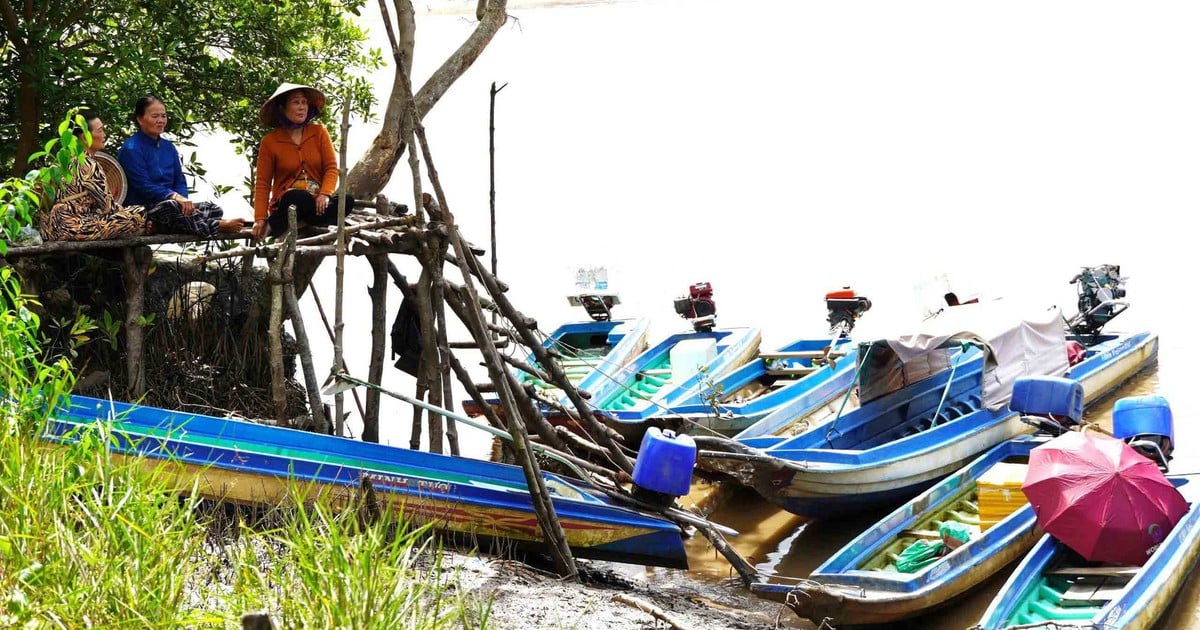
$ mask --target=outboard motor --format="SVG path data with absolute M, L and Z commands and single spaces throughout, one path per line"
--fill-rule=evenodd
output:
M 1070 281 L 1077 285 L 1078 297 L 1078 313 L 1069 323 L 1070 330 L 1077 335 L 1098 335 L 1103 326 L 1126 309 L 1128 304 L 1119 301 L 1127 295 L 1124 285 L 1126 278 L 1120 276 L 1120 265 L 1105 264 L 1095 267 L 1086 267 Z
M 604 295 L 586 294 L 568 297 L 572 305 L 577 305 L 583 307 L 591 319 L 595 321 L 610 321 L 612 317 L 611 309 L 620 301 L 615 294 Z
M 1010 410 L 1021 414 L 1021 421 L 1053 436 L 1060 435 L 1081 422 L 1083 414 L 1084 394 L 1082 386 L 1079 382 L 1064 377 L 1042 376 L 1019 377 L 1014 383 L 1012 396 L 1009 406 Z
M 713 299 L 713 290 L 709 282 L 699 282 L 690 286 L 688 295 L 674 300 L 674 310 L 683 318 L 691 320 L 695 330 L 699 332 L 708 332 L 715 326 L 715 316 L 716 308 Z
M 1173 416 L 1166 398 L 1156 395 L 1121 398 L 1115 403 L 1112 414 L 1113 430 L 1114 437 L 1124 440 L 1139 453 L 1157 463 L 1161 469 L 1166 470 L 1173 451 Z
M 828 312 L 827 320 L 830 325 L 830 334 L 838 334 L 840 338 L 848 337 L 854 326 L 856 319 L 872 307 L 869 299 L 863 296 L 859 296 L 848 286 L 840 290 L 827 293 L 825 299 Z
M 693 438 L 689 435 L 676 435 L 674 431 L 650 427 L 644 435 L 633 470 L 634 496 L 640 500 L 658 506 L 668 506 L 674 503 L 675 499 L 689 492 L 693 470 L 697 455 L 697 449 Z

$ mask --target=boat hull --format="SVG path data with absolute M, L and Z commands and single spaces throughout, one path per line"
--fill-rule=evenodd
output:
M 769 444 L 759 455 L 708 459 L 704 467 L 717 469 L 752 488 L 769 501 L 790 512 L 811 517 L 825 517 L 887 503 L 897 503 L 910 498 L 997 444 L 1032 431 L 1031 427 L 1021 422 L 1019 415 L 1006 409 L 994 410 L 979 409 L 916 433 L 865 448 L 837 448 L 837 438 L 824 440 L 835 447 L 788 448 L 792 442 L 812 445 L 812 434 L 829 434 L 833 422 L 817 425 L 807 435 L 774 444 L 762 437 L 744 441 L 748 445 Z M 1157 359 L 1158 337 L 1149 332 L 1109 339 L 1081 364 L 1073 366 L 1067 377 L 1078 380 L 1084 388 L 1086 405 L 1096 402 Z M 933 378 L 920 396 L 898 404 L 915 405 L 939 387 L 939 380 Z M 880 413 L 868 405 L 851 413 L 866 415 Z M 949 395 L 947 402 L 965 399 L 963 394 Z
M 1132 575 L 1118 593 L 1101 606 L 1093 608 L 1076 607 L 1069 609 L 1074 618 L 1024 621 L 1021 612 L 1023 606 L 1037 597 L 1031 590 L 1043 585 L 1043 572 L 1066 554 L 1066 547 L 1049 535 L 1043 535 L 1001 588 L 980 621 L 974 628 L 980 630 L 999 630 L 1004 628 L 1029 627 L 1030 622 L 1057 627 L 1082 626 L 1139 630 L 1152 628 L 1182 587 L 1200 557 L 1200 483 L 1189 477 L 1175 477 L 1169 476 L 1190 504 L 1190 509 L 1168 534 L 1152 556 Z M 1043 601 L 1037 610 L 1043 613 L 1054 610 L 1053 602 Z M 1040 589 L 1043 593 L 1051 588 L 1047 586 Z
M 142 456 L 144 464 L 166 475 L 182 490 L 195 488 L 204 498 L 270 507 L 289 500 L 330 499 L 335 506 L 347 506 L 369 488 L 378 503 L 399 513 L 408 522 L 480 540 L 506 540 L 517 546 L 538 548 L 543 538 L 520 468 L 494 463 L 439 455 L 286 429 L 74 396 L 71 406 L 57 413 L 45 436 L 50 443 L 70 440 L 102 423 L 112 432 L 107 444 L 118 457 Z M 557 475 L 543 474 L 569 545 L 577 556 L 685 569 L 687 561 L 679 528 L 669 521 L 621 507 Z
M 834 624 L 877 624 L 894 622 L 927 612 L 974 587 L 1027 552 L 1041 535 L 1029 505 L 1018 509 L 933 564 L 911 573 L 866 568 L 878 555 L 894 545 L 915 525 L 931 521 L 969 495 L 979 477 L 1001 461 L 1026 459 L 1031 449 L 1045 442 L 1045 438 L 1026 436 L 1001 444 L 924 493 L 903 505 L 845 546 L 815 570 L 809 579 L 798 585 L 766 583 L 752 584 L 752 591 L 787 602 L 797 615 L 818 622 L 829 617 Z
M 771 415 L 781 411 L 788 416 L 788 422 L 794 422 L 813 413 L 844 394 L 853 385 L 857 350 L 848 340 L 840 340 L 836 348 L 841 353 L 830 365 L 814 366 L 807 358 L 796 366 L 812 371 L 781 386 L 743 402 L 727 402 L 731 396 L 770 377 L 771 371 L 766 359 L 759 356 L 716 382 L 706 391 L 697 392 L 652 419 L 673 422 L 679 429 L 702 435 L 717 434 L 731 436 L 742 432 Z M 831 345 L 828 339 L 797 340 L 766 356 L 786 356 L 790 353 L 800 354 Z M 719 399 L 711 401 L 705 397 Z

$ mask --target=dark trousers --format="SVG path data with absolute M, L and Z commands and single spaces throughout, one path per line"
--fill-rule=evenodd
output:
M 223 216 L 222 208 L 211 202 L 195 202 L 193 214 L 187 215 L 182 214 L 182 205 L 177 201 L 165 200 L 152 206 L 146 210 L 146 219 L 154 224 L 155 234 L 195 234 L 208 237 L 215 235 L 219 230 L 219 222 Z
M 289 190 L 280 197 L 275 207 L 268 218 L 269 234 L 273 237 L 277 237 L 287 232 L 288 214 L 287 210 L 289 205 L 296 205 L 298 225 L 302 223 L 311 226 L 326 226 L 335 225 L 337 221 L 339 197 L 335 196 L 331 197 L 330 202 L 323 214 L 316 214 L 316 198 L 305 190 Z M 350 213 L 354 208 L 355 202 L 352 197 L 346 196 L 347 205 L 346 214 Z

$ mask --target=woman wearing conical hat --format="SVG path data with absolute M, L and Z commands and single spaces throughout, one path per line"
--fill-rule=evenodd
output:
M 282 83 L 260 109 L 260 119 L 263 124 L 274 129 L 265 136 L 260 144 L 253 198 L 255 217 L 253 236 L 258 240 L 267 235 L 279 236 L 287 230 L 287 209 L 290 204 L 296 206 L 298 223 L 302 225 L 333 225 L 337 218 L 337 206 L 333 194 L 338 182 L 338 167 L 331 139 L 326 129 L 313 119 L 321 114 L 326 102 L 324 93 L 307 85 Z M 353 200 L 348 199 L 347 213 L 353 206 Z

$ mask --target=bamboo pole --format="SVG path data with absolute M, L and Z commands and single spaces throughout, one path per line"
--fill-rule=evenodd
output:
M 337 216 L 337 230 L 335 280 L 334 359 L 331 373 L 344 368 L 343 343 L 344 326 L 343 313 L 344 291 L 344 262 L 346 246 L 346 205 L 347 199 L 345 181 L 347 170 L 347 141 L 349 129 L 349 118 L 351 97 L 349 91 L 344 95 L 340 139 L 339 164 L 339 198 Z M 343 410 L 344 400 L 343 395 L 340 391 L 335 394 L 334 434 L 340 437 L 344 435 L 344 414 Z M 365 425 L 365 415 L 360 405 L 360 414 L 364 414 Z M 316 289 L 312 293 L 316 297 Z

